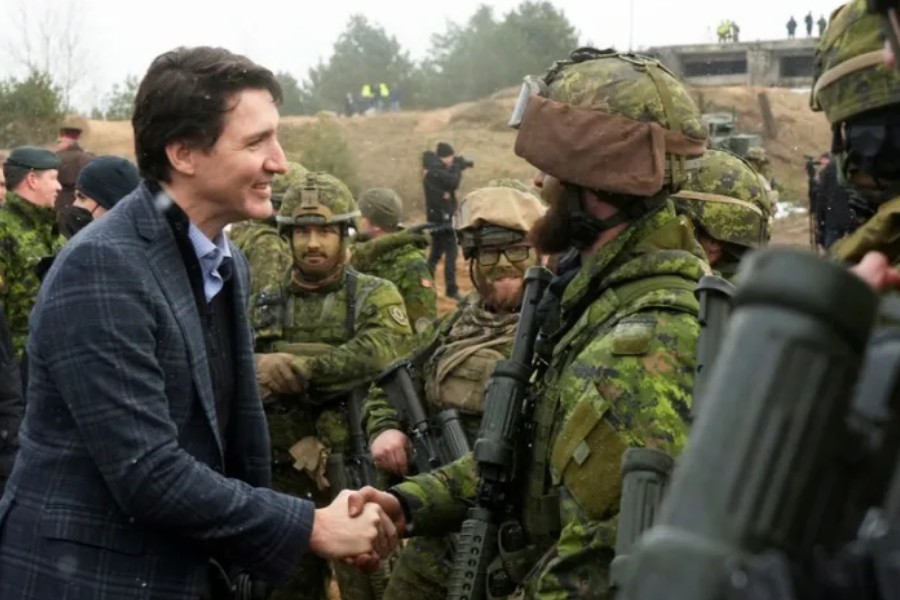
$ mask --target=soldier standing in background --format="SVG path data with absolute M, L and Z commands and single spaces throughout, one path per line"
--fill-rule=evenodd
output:
M 28 331 L 28 320 L 40 286 L 37 267 L 41 259 L 55 255 L 66 241 L 59 233 L 53 208 L 60 186 L 57 178 L 60 160 L 52 151 L 35 147 L 25 146 L 14 149 L 4 163 L 3 168 L 8 187 L 5 204 L 0 213 L 0 298 L 9 326 L 17 359 L 22 360 Z
M 408 316 L 415 332 L 429 327 L 437 316 L 437 301 L 432 272 L 427 263 L 424 251 L 429 246 L 429 236 L 421 231 L 404 230 L 400 225 L 403 209 L 402 200 L 393 190 L 386 188 L 373 188 L 363 193 L 358 201 L 361 214 L 361 232 L 351 251 L 351 265 L 360 272 L 388 280 L 395 285 L 403 298 Z
M 762 177 L 744 160 L 728 152 L 710 149 L 706 151 L 700 170 L 691 174 L 682 189 L 673 196 L 676 212 L 690 218 L 695 227 L 697 237 L 706 254 L 708 261 L 721 277 L 733 281 L 741 258 L 748 250 L 758 248 L 767 244 L 771 235 L 771 223 L 772 209 Z
M 67 119 L 60 128 L 59 137 L 55 150 L 61 161 L 58 178 L 62 188 L 56 200 L 55 207 L 61 223 L 64 214 L 74 201 L 75 197 L 75 188 L 80 171 L 94 156 L 82 148 L 78 142 L 83 132 L 83 119 Z
M 813 16 L 811 11 L 805 16 L 804 21 L 806 26 L 807 36 L 810 37 L 812 36 L 813 25 L 814 21 Z
M 786 25 L 787 29 L 788 37 L 790 39 L 795 39 L 795 32 L 797 27 L 797 23 L 794 17 L 792 15 Z
M 311 499 L 323 507 L 341 490 L 332 489 L 330 481 L 336 479 L 329 467 L 331 454 L 349 453 L 349 421 L 344 407 L 351 392 L 368 382 L 396 358 L 411 331 L 401 296 L 390 282 L 357 272 L 347 265 L 350 226 L 360 216 L 351 192 L 340 180 L 326 173 L 307 173 L 302 185 L 292 186 L 285 195 L 278 216 L 279 231 L 288 238 L 293 263 L 281 276 L 281 289 L 263 289 L 250 303 L 251 322 L 256 333 L 256 375 L 267 413 L 273 457 L 273 485 L 276 490 Z M 326 599 L 330 570 L 327 562 L 309 553 L 298 563 L 289 581 L 272 595 L 275 600 Z M 343 598 L 353 598 L 360 580 L 345 564 L 334 564 Z

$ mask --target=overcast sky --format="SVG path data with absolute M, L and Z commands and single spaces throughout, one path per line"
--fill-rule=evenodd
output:
M 447 21 L 464 23 L 482 3 L 490 4 L 498 18 L 519 4 L 519 0 L 443 0 L 439 1 L 359 0 L 158 0 L 139 2 L 132 0 L 0 0 L 0 22 L 5 30 L 0 39 L 0 78 L 16 73 L 16 65 L 6 53 L 8 27 L 17 21 L 14 15 L 23 2 L 30 6 L 33 19 L 41 19 L 41 13 L 51 8 L 58 17 L 70 3 L 80 7 L 76 23 L 89 47 L 91 71 L 79 89 L 78 104 L 89 106 L 115 82 L 123 80 L 128 74 L 142 75 L 155 55 L 179 45 L 220 45 L 244 54 L 274 70 L 290 72 L 302 81 L 309 67 L 329 57 L 332 45 L 353 13 L 361 13 L 396 37 L 416 60 L 426 56 L 432 34 L 445 31 Z M 723 19 L 732 19 L 740 25 L 742 41 L 785 38 L 785 24 L 792 13 L 798 22 L 798 33 L 805 36 L 803 17 L 811 10 L 815 19 L 842 4 L 834 0 L 758 0 L 754 2 L 731 0 L 553 0 L 579 31 L 580 40 L 597 46 L 623 48 L 714 41 L 715 26 Z

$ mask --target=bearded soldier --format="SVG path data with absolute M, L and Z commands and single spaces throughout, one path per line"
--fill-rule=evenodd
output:
M 690 95 L 658 61 L 644 56 L 583 48 L 553 65 L 540 79 L 527 79 L 511 122 L 518 127 L 515 152 L 542 171 L 542 194 L 550 208 L 531 230 L 531 243 L 542 253 L 559 253 L 574 245 L 581 263 L 565 273 L 559 293 L 559 328 L 551 334 L 552 349 L 518 440 L 519 446 L 507 513 L 522 527 L 513 547 L 503 547 L 487 577 L 493 593 L 521 590 L 525 598 L 609 598 L 609 565 L 612 558 L 621 485 L 620 461 L 625 448 L 647 446 L 676 455 L 685 443 L 698 332 L 696 282 L 709 268 L 686 220 L 675 213 L 669 194 L 678 190 L 704 153 L 706 132 Z M 441 534 L 459 527 L 477 487 L 472 455 L 448 466 L 410 479 L 390 489 L 414 536 Z
M 683 188 L 673 196 L 677 213 L 686 215 L 694 224 L 698 239 L 705 252 L 711 266 L 724 278 L 732 281 L 736 274 L 739 263 L 746 251 L 764 246 L 771 236 L 771 224 L 772 206 L 766 191 L 765 181 L 747 162 L 737 156 L 722 150 L 706 150 L 700 170 L 690 175 Z
M 352 248 L 352 266 L 361 272 L 385 279 L 394 283 L 404 300 L 408 316 L 416 331 L 426 329 L 437 316 L 437 297 L 432 273 L 428 266 L 424 251 L 429 246 L 429 236 L 422 231 L 403 230 L 400 225 L 403 209 L 402 201 L 395 191 L 387 188 L 373 188 L 360 195 L 359 204 L 362 217 L 360 236 Z
M 422 342 L 413 352 L 416 361 L 424 364 L 424 382 L 416 392 L 432 414 L 447 408 L 458 409 L 470 445 L 474 443 L 483 410 L 483 391 L 497 361 L 509 356 L 523 291 L 523 276 L 528 267 L 538 264 L 540 258 L 525 238 L 527 231 L 546 210 L 536 197 L 510 188 L 487 187 L 468 194 L 461 202 L 455 220 L 457 238 L 467 260 L 474 290 L 457 311 L 446 316 L 426 335 L 419 336 Z M 401 553 L 391 575 L 385 597 L 395 599 L 437 598 L 446 596 L 452 554 L 446 540 L 436 536 L 414 538 Z M 376 465 L 399 476 L 407 472 L 409 442 L 397 413 L 391 406 L 380 388 L 373 387 L 367 407 L 367 426 Z
M 347 265 L 348 227 L 360 215 L 349 188 L 327 173 L 307 173 L 302 184 L 288 189 L 277 217 L 280 231 L 287 238 L 294 264 L 283 274 L 280 290 L 264 289 L 251 302 L 251 319 L 256 330 L 257 378 L 267 411 L 273 454 L 273 482 L 276 490 L 314 499 L 323 507 L 337 492 L 329 482 L 338 475 L 329 470 L 329 456 L 348 453 L 349 423 L 345 409 L 349 394 L 393 361 L 406 336 L 412 334 L 401 297 L 391 282 L 358 273 Z M 326 598 L 329 568 L 326 562 L 306 554 L 289 582 L 275 593 L 274 598 Z M 344 586 L 344 565 L 337 566 L 340 585 Z

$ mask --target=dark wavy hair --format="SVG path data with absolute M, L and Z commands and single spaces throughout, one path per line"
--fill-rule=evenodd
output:
M 223 48 L 203 47 L 181 47 L 157 56 L 141 82 L 136 95 L 132 121 L 137 162 L 142 176 L 151 181 L 170 182 L 171 165 L 166 154 L 166 146 L 173 141 L 182 141 L 204 150 L 210 149 L 222 133 L 226 113 L 234 108 L 233 99 L 236 94 L 248 89 L 269 91 L 277 104 L 282 102 L 282 90 L 273 73 L 244 56 L 235 54 Z

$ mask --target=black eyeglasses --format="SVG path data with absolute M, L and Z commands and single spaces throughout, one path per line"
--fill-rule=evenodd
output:
M 482 266 L 495 266 L 499 261 L 501 253 L 511 263 L 520 262 L 529 258 L 530 254 L 530 249 L 528 246 L 520 245 L 502 249 L 496 248 L 479 248 L 476 254 L 476 260 Z

